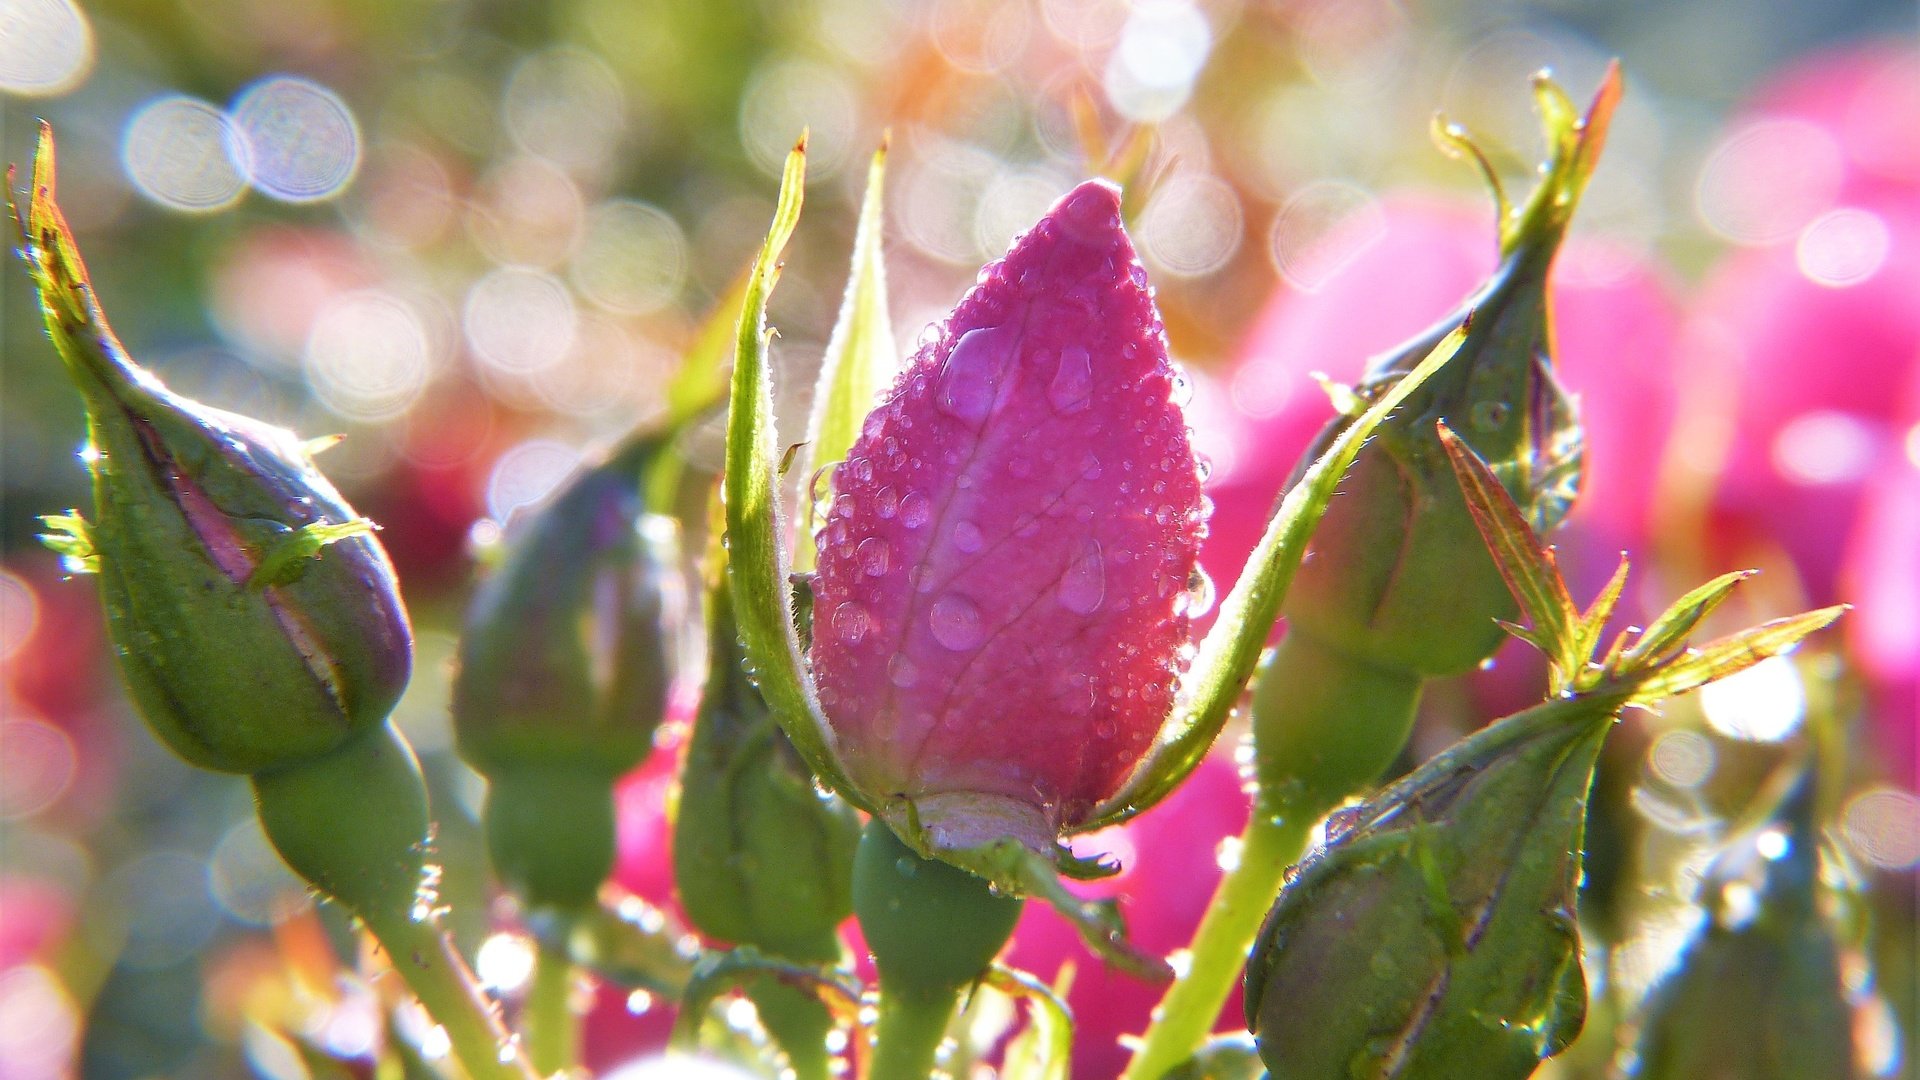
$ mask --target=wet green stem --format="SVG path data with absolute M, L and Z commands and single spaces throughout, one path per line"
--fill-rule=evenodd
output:
M 958 992 L 943 992 L 890 985 L 884 977 L 881 982 L 877 1037 L 869 1075 L 876 1080 L 920 1080 L 931 1075 L 939 1047 L 955 1012 L 959 997 Z
M 1296 631 L 1282 640 L 1254 690 L 1253 725 L 1260 781 L 1250 819 L 1240 838 L 1239 860 L 1222 875 L 1206 914 L 1190 943 L 1191 965 L 1175 977 L 1124 1076 L 1126 1080 L 1159 1080 L 1195 1054 L 1206 1041 L 1290 868 L 1304 856 L 1315 823 L 1350 795 L 1375 781 L 1390 765 L 1408 736 L 1420 690 L 1419 679 L 1359 662 Z
M 363 922 L 389 955 L 391 963 L 431 1017 L 446 1031 L 453 1055 L 473 1080 L 529 1080 L 536 1076 L 526 1057 L 512 1040 L 491 1003 L 487 1001 L 449 937 L 431 922 L 414 920 L 408 913 L 363 914 Z
M 580 1020 L 573 1003 L 575 975 L 574 967 L 563 945 L 541 942 L 537 948 L 533 978 L 525 1008 L 523 1026 L 527 1053 L 536 1071 L 543 1077 L 574 1068 L 578 1065 Z

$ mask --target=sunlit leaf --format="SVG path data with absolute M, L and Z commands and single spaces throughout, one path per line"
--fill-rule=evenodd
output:
M 834 736 L 822 712 L 795 626 L 777 478 L 778 449 L 775 438 L 766 306 L 779 270 L 779 260 L 800 215 L 805 168 L 805 138 L 788 155 L 772 227 L 749 277 L 735 337 L 735 355 L 727 430 L 725 467 L 728 580 L 748 660 L 765 700 L 815 777 L 860 807 L 871 810 L 845 775 L 834 752 Z
M 995 964 L 984 981 L 990 986 L 1010 996 L 1026 999 L 1029 1006 L 1029 1024 L 1008 1044 L 999 1073 L 1001 1080 L 1067 1080 L 1071 1070 L 1073 1019 L 1063 999 L 1065 989 L 1051 987 L 1027 973 Z
M 1814 632 L 1830 624 L 1848 609 L 1848 605 L 1837 605 L 1793 616 L 1776 619 L 1703 645 L 1660 667 L 1634 687 L 1632 701 L 1644 703 L 1681 694 L 1751 667 L 1763 660 L 1788 652 Z
M 883 182 L 887 147 L 884 143 L 872 158 L 853 248 L 851 270 L 838 318 L 824 354 L 809 427 L 809 473 L 841 461 L 860 433 L 862 423 L 896 373 L 899 363 L 889 314 L 882 240 L 883 222 Z M 796 542 L 795 570 L 811 570 L 815 560 L 815 540 L 810 529 L 803 528 Z

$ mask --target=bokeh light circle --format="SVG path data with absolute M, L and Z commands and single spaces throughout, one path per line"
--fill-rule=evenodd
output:
M 1350 262 L 1387 235 L 1386 217 L 1376 198 L 1366 189 L 1346 181 L 1320 180 L 1299 189 L 1277 214 L 1270 236 L 1270 252 L 1275 268 L 1289 285 L 1304 292 L 1316 292 Z
M 1785 739 L 1800 727 L 1806 712 L 1806 693 L 1802 679 L 1792 660 L 1785 656 L 1772 656 L 1748 668 L 1708 684 L 1700 690 L 1700 706 L 1710 726 L 1722 735 L 1747 741 L 1776 742 Z
M 1168 181 L 1146 206 L 1139 230 L 1143 252 L 1161 270 L 1178 277 L 1196 277 L 1213 273 L 1226 265 L 1241 244 L 1244 220 L 1239 198 L 1230 186 L 1213 176 L 1183 174 Z
M 1848 802 L 1842 814 L 1843 832 L 1848 848 L 1862 859 L 1881 870 L 1901 871 L 1920 863 L 1920 797 L 1909 791 L 1885 786 L 1870 789 L 1856 796 Z
M 247 151 L 243 140 L 225 113 L 209 103 L 182 95 L 169 95 L 149 101 L 131 116 L 124 132 L 121 151 L 122 164 L 133 185 L 143 196 L 171 209 L 188 212 L 209 212 L 233 205 L 245 192 L 248 181 Z
M 830 177 L 846 163 L 856 123 L 857 104 L 853 88 L 837 70 L 821 63 L 793 60 L 772 64 L 757 72 L 742 98 L 739 121 L 741 136 L 751 161 L 770 176 L 780 175 L 787 154 L 804 129 L 808 134 L 807 164 L 810 176 Z
M 68 790 L 78 770 L 78 755 L 71 739 L 60 727 L 23 713 L 0 720 L 0 820 L 18 820 L 38 814 L 53 806 Z
M 622 314 L 648 314 L 675 301 L 687 273 L 687 237 L 676 220 L 658 207 L 637 200 L 616 199 L 598 205 L 588 214 L 582 245 L 573 256 L 571 278 L 581 294 L 594 303 Z
M 485 276 L 468 291 L 463 314 L 463 324 L 469 345 L 483 364 L 505 374 L 527 374 L 542 370 L 564 359 L 574 344 L 579 319 L 574 300 L 564 284 L 549 274 L 522 267 L 503 267 Z
M 65 93 L 81 84 L 94 67 L 95 43 L 90 23 L 73 0 L 0 0 L 0 90 L 27 96 L 53 96 Z
M 489 516 L 496 522 L 506 522 L 515 510 L 538 503 L 579 466 L 582 459 L 580 453 L 572 447 L 552 439 L 534 438 L 511 447 L 496 460 L 487 482 L 486 503 Z
M 308 382 L 330 410 L 348 419 L 371 422 L 392 419 L 404 414 L 425 389 L 431 374 L 431 348 L 427 326 L 413 307 L 398 297 L 380 290 L 362 290 L 333 297 L 316 315 L 303 355 Z
M 1892 238 L 1885 222 L 1878 214 L 1863 209 L 1847 207 L 1821 214 L 1800 233 L 1795 247 L 1796 265 L 1803 276 L 1813 283 L 1831 288 L 1846 288 L 1869 280 L 1882 268 L 1891 252 Z
M 1701 169 L 1695 191 L 1696 208 L 1702 222 L 1714 232 L 1739 244 L 1769 245 L 1790 239 L 1831 204 L 1842 184 L 1844 168 L 1843 153 L 1831 133 L 1803 120 L 1762 119 L 1737 128 L 1715 146 Z
M 310 202 L 330 198 L 340 193 L 352 179 L 360 160 L 360 136 L 353 114 L 336 93 L 307 79 L 278 75 L 261 81 L 242 92 L 232 106 L 233 123 L 246 143 L 252 185 L 269 196 L 287 202 Z
M 1140 122 L 1156 122 L 1172 116 L 1186 103 L 1198 74 L 1204 66 L 1212 45 L 1212 32 L 1205 16 L 1188 0 L 1146 0 L 1133 8 L 1105 70 L 1104 85 L 1110 102 L 1121 115 Z

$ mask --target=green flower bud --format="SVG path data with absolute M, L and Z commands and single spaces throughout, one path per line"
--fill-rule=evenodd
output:
M 655 730 L 665 714 L 682 619 L 681 578 L 677 525 L 671 518 L 647 513 L 642 488 L 647 464 L 663 449 L 661 437 L 634 439 L 603 463 L 580 473 L 510 540 L 499 569 L 483 583 L 473 603 L 460 647 L 452 710 L 459 754 L 490 780 L 486 824 L 496 871 L 531 904 L 576 907 L 592 900 L 613 864 L 612 783 L 650 754 Z
M 255 773 L 324 755 L 385 720 L 410 676 L 411 633 L 392 567 L 370 530 L 315 468 L 307 446 L 286 431 L 180 397 L 128 358 L 107 323 L 54 196 L 54 158 L 51 134 L 43 126 L 27 220 L 28 254 L 50 334 L 86 406 L 94 505 L 91 521 L 72 515 L 47 519 L 71 568 L 98 571 L 109 633 L 132 696 L 152 729 L 177 754 L 196 765 L 226 772 Z
M 1841 951 L 1832 926 L 1820 906 L 1819 831 L 1814 822 L 1812 778 L 1801 777 L 1768 822 L 1736 839 L 1718 856 L 1703 883 L 1702 899 L 1708 916 L 1675 969 L 1653 990 L 1644 1006 L 1634 1060 L 1624 1074 L 1649 1080 L 1686 1080 L 1707 1076 L 1729 1080 L 1818 1080 L 1856 1075 L 1851 1008 L 1841 977 Z
M 1597 754 L 1623 697 L 1599 696 L 1555 700 L 1492 725 L 1423 766 L 1362 807 L 1334 816 L 1325 851 L 1303 863 L 1269 914 L 1246 970 L 1246 1015 L 1274 1080 L 1339 1076 L 1422 1076 L 1525 1077 L 1578 1033 L 1586 999 L 1574 913 L 1587 795 Z
M 674 879 L 690 922 L 706 936 L 798 960 L 833 963 L 839 957 L 835 929 L 852 912 L 851 877 L 860 824 L 857 813 L 841 799 L 816 791 L 813 779 L 746 674 L 726 588 L 709 592 L 709 674 L 682 771 L 673 838 Z
M 1427 334 L 1376 360 L 1353 393 L 1347 416 L 1336 419 L 1302 461 L 1312 461 L 1358 412 L 1425 358 L 1447 333 L 1466 323 L 1468 332 L 1456 356 L 1379 429 L 1332 502 L 1294 582 L 1284 610 L 1292 633 L 1310 634 L 1357 663 L 1425 678 L 1465 672 L 1492 653 L 1503 640 L 1494 618 L 1512 618 L 1515 607 L 1475 528 L 1434 430 L 1443 419 L 1491 466 L 1540 533 L 1556 527 L 1570 506 L 1581 472 L 1581 434 L 1572 402 L 1553 376 L 1548 276 L 1568 223 L 1597 158 L 1620 86 L 1611 75 L 1585 119 L 1576 117 L 1550 82 L 1538 87 L 1554 152 L 1541 183 L 1525 206 L 1510 214 L 1500 196 L 1502 261 L 1489 281 Z M 1463 135 L 1449 128 L 1446 138 L 1471 150 Z

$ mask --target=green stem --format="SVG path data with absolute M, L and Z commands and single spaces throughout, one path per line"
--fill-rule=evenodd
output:
M 387 952 L 392 964 L 430 1016 L 446 1031 L 452 1052 L 472 1080 L 530 1080 L 537 1075 L 515 1041 L 509 1036 L 497 1013 L 478 988 L 473 976 L 447 936 L 431 922 L 417 921 L 405 913 L 363 914 L 364 924 Z
M 533 978 L 523 1016 L 523 1028 L 526 1050 L 535 1070 L 543 1077 L 575 1068 L 579 1060 L 580 1017 L 574 1007 L 574 967 L 563 946 L 542 941 L 537 948 Z
M 959 998 L 958 992 L 944 992 L 901 988 L 882 978 L 876 1041 L 869 1072 L 871 1080 L 924 1080 L 933 1071 L 939 1047 L 945 1036 Z
M 1189 945 L 1191 963 L 1168 989 L 1125 1074 L 1126 1080 L 1159 1080 L 1198 1051 L 1208 1037 L 1289 868 L 1304 856 L 1313 825 L 1348 796 L 1375 781 L 1392 763 L 1409 733 L 1420 690 L 1419 679 L 1362 663 L 1297 631 L 1288 634 L 1259 678 L 1252 711 L 1259 770 L 1258 796 L 1241 839 L 1239 862 L 1221 876 L 1208 910 Z

